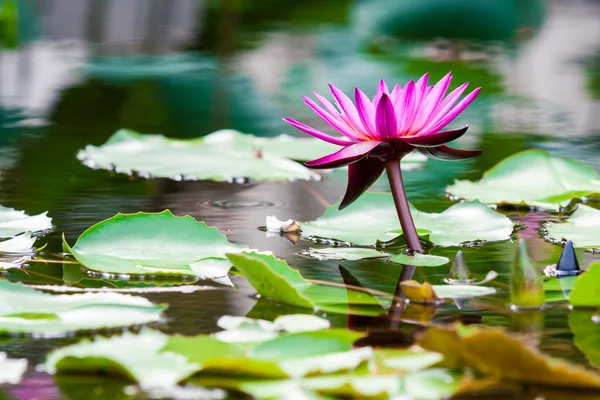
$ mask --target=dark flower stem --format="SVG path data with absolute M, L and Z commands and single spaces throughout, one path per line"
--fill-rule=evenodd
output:
M 412 251 L 422 253 L 423 251 L 414 223 L 410 210 L 402 178 L 400 160 L 398 159 L 394 159 L 386 161 L 385 166 L 391 187 L 396 209 L 405 240 L 408 246 Z

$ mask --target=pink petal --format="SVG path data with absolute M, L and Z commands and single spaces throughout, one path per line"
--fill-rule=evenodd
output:
M 403 89 L 397 101 L 394 105 L 395 111 L 396 109 L 401 119 L 401 123 L 399 123 L 398 132 L 405 133 L 409 131 L 412 125 L 414 119 L 415 103 L 415 86 L 414 81 L 411 80 Z
M 452 108 L 456 102 L 460 97 L 463 93 L 467 86 L 468 86 L 469 82 L 467 82 L 460 86 L 448 95 L 440 104 L 434 112 L 434 114 L 426 126 L 421 126 L 420 130 L 424 131 L 428 131 L 432 127 L 436 125 L 438 121 L 446 115 Z
M 289 118 L 283 118 L 284 121 L 290 124 L 300 130 L 310 135 L 327 142 L 337 145 L 343 146 L 347 146 L 352 144 L 356 142 L 354 142 L 343 139 L 342 138 L 334 137 L 315 129 L 308 126 L 304 124 Z
M 421 77 L 415 85 L 416 99 L 417 104 L 418 104 L 424 99 L 427 92 L 428 86 L 428 81 L 429 73 L 427 73 Z
M 383 93 L 377 105 L 376 112 L 376 124 L 379 138 L 383 140 L 386 139 L 390 139 L 396 137 L 397 131 L 397 126 L 398 126 L 394 107 L 387 93 Z
M 446 126 L 456 118 L 475 98 L 480 92 L 481 88 L 478 88 L 469 94 L 460 102 L 448 113 L 437 122 L 436 125 L 431 128 L 431 131 L 435 132 L 438 131 Z
M 362 134 L 366 130 L 362 123 L 358 112 L 356 108 L 350 99 L 340 90 L 331 84 L 330 83 L 330 88 L 333 95 L 338 105 L 341 109 L 348 120 L 349 125 L 355 128 L 354 129 Z
M 434 117 L 434 112 L 444 97 L 450 84 L 453 75 L 449 73 L 441 79 L 433 88 L 431 91 L 423 101 L 422 107 L 420 112 L 419 117 L 415 124 L 417 127 L 425 125 Z
M 320 117 L 328 124 L 341 133 L 345 136 L 353 140 L 359 140 L 363 138 L 356 134 L 353 130 L 349 128 L 347 124 L 341 122 L 336 118 L 320 108 L 314 101 L 307 97 L 303 96 L 304 101 L 306 105 L 314 111 Z
M 384 93 L 389 95 L 389 91 L 387 86 L 384 80 L 382 79 L 381 79 L 378 85 L 377 91 L 375 97 L 374 95 L 373 103 L 376 107 L 379 100 Z
M 396 102 L 401 93 L 402 89 L 400 85 L 398 84 L 396 84 L 393 89 L 390 96 L 391 99 L 393 104 L 396 104 Z
M 337 168 L 345 166 L 355 162 L 365 157 L 370 152 L 382 143 L 378 141 L 364 141 L 343 148 L 336 152 L 312 161 L 306 162 L 305 165 L 312 168 L 321 169 Z
M 373 138 L 377 138 L 377 132 L 375 124 L 376 115 L 376 111 L 375 107 L 369 98 L 359 88 L 355 88 L 355 101 L 358 113 L 362 123 L 366 130 L 369 135 Z

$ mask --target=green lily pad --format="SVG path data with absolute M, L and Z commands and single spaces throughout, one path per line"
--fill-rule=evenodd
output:
M 542 150 L 528 150 L 513 155 L 503 160 L 486 172 L 478 182 L 459 180 L 447 188 L 447 192 L 453 197 L 466 200 L 478 200 L 486 204 L 513 205 L 522 205 L 552 210 L 557 210 L 568 205 L 574 198 L 581 198 L 596 193 L 600 193 L 600 175 L 591 167 L 568 158 L 554 157 Z
M 291 333 L 315 331 L 330 328 L 330 324 L 328 320 L 309 314 L 290 314 L 277 317 L 273 322 L 265 320 L 238 316 L 223 316 L 217 321 L 217 325 L 224 330 L 216 333 L 213 336 L 222 341 L 230 343 L 249 343 L 262 342 L 279 336 L 279 332 L 287 332 Z
M 46 212 L 33 216 L 29 216 L 23 211 L 18 211 L 14 209 L 0 206 L 0 238 L 12 237 L 24 232 L 41 232 L 49 230 L 52 228 L 52 219 L 48 217 Z
M 425 254 L 415 253 L 413 255 L 409 255 L 403 253 L 395 255 L 388 260 L 392 262 L 406 265 L 410 265 L 418 267 L 434 267 L 444 265 L 450 262 L 450 259 L 446 257 Z
M 392 195 L 387 193 L 365 193 L 354 203 L 349 207 L 341 211 L 337 211 L 337 205 L 329 206 L 324 215 L 315 221 L 301 224 L 303 236 L 335 239 L 359 245 L 371 245 L 376 243 L 390 241 L 403 233 L 397 216 Z M 457 246 L 464 242 L 481 241 L 500 241 L 509 239 L 514 224 L 507 217 L 492 210 L 478 201 L 455 204 L 441 213 L 427 213 L 417 210 L 411 206 L 412 214 L 417 229 L 420 236 L 425 237 L 435 244 L 443 246 Z
M 26 287 L 21 284 L 15 284 L 5 281 L 0 281 L 0 333 L 15 333 L 40 335 L 46 337 L 52 337 L 75 331 L 121 327 L 157 322 L 161 317 L 161 312 L 167 307 L 163 305 L 155 305 L 145 298 L 113 293 L 91 293 L 68 295 L 53 295 L 34 290 Z
M 558 223 L 548 223 L 546 227 L 549 239 L 553 241 L 571 240 L 575 247 L 581 248 L 592 249 L 600 248 L 600 210 L 581 204 L 580 203 L 574 213 L 565 221 Z
M 401 264 L 417 266 L 440 266 L 449 263 L 451 260 L 445 257 L 418 253 L 412 256 L 402 253 L 394 255 L 371 248 L 357 247 L 337 247 L 333 248 L 311 248 L 301 254 L 321 260 L 348 260 L 353 261 L 365 259 L 390 257 L 389 261 Z
M 91 270 L 113 274 L 187 276 L 209 279 L 214 279 L 226 277 L 231 266 L 225 257 L 226 253 L 243 249 L 243 247 L 231 244 L 224 235 L 220 234 L 216 228 L 206 226 L 205 222 L 199 222 L 190 216 L 176 217 L 168 210 L 158 213 L 118 214 L 91 227 L 82 234 L 72 248 L 63 239 L 63 247 L 69 252 L 82 264 Z
M 294 270 L 283 260 L 277 258 L 271 254 L 264 254 L 254 252 L 226 255 L 234 266 L 243 274 L 262 297 L 283 303 L 310 309 L 318 309 L 322 311 L 336 313 L 348 313 L 348 305 L 353 305 L 353 314 L 380 315 L 382 310 L 380 301 L 368 293 L 314 284 L 305 280 L 298 271 Z
M 281 136 L 277 138 L 260 138 L 231 130 L 218 131 L 202 138 L 188 140 L 170 139 L 160 135 L 147 135 L 127 130 L 118 130 L 104 145 L 97 147 L 89 145 L 78 153 L 78 158 L 91 167 L 130 173 L 136 172 L 143 177 L 156 177 L 177 179 L 229 181 L 239 178 L 248 178 L 260 180 L 310 179 L 316 175 L 303 165 L 289 159 L 305 160 L 319 157 L 337 150 L 337 146 L 312 138 L 296 138 L 289 136 Z
M 26 371 L 28 363 L 26 359 L 9 359 L 5 352 L 0 352 L 0 384 L 16 384 L 20 382 L 21 378 Z
M 573 340 L 578 349 L 582 351 L 591 364 L 597 368 L 600 368 L 600 324 L 592 318 L 596 317 L 596 312 L 592 310 L 572 310 L 569 315 L 569 325 L 573 334 Z
M 596 262 L 589 267 L 583 274 L 579 275 L 575 281 L 573 288 L 569 297 L 569 303 L 575 307 L 600 307 L 600 262 Z

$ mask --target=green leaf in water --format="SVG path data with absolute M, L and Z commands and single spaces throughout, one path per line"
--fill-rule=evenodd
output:
M 390 257 L 389 261 L 401 264 L 425 267 L 441 266 L 451 261 L 446 257 L 417 253 L 411 256 L 404 253 L 393 255 L 386 252 L 379 251 L 373 248 L 353 247 L 337 247 L 333 248 L 311 248 L 302 254 L 322 260 L 348 260 L 353 261 L 365 259 Z
M 444 265 L 451 261 L 447 257 L 424 254 L 416 253 L 409 255 L 402 253 L 401 254 L 395 255 L 390 258 L 389 261 L 396 263 L 407 265 L 410 265 L 418 267 L 434 267 Z
M 598 317 L 597 316 L 596 312 L 591 310 L 572 310 L 569 315 L 569 325 L 573 334 L 573 339 L 576 346 L 584 353 L 590 364 L 600 369 L 600 324 L 593 319 Z
M 513 155 L 503 160 L 491 169 L 484 173 L 482 179 L 476 182 L 459 180 L 447 188 L 447 192 L 454 197 L 467 200 L 478 200 L 486 204 L 513 205 L 522 205 L 553 210 L 557 210 L 568 205 L 572 199 L 579 198 L 595 193 L 600 193 L 600 176 L 592 167 L 567 158 L 553 157 L 543 150 L 528 150 Z
M 228 258 L 239 271 L 243 274 L 262 297 L 286 304 L 312 309 L 317 308 L 322 311 L 337 313 L 348 313 L 348 305 L 355 305 L 352 312 L 369 315 L 378 315 L 381 311 L 381 305 L 378 299 L 367 293 L 335 287 L 314 284 L 305 280 L 298 271 L 294 270 L 284 261 L 270 254 L 264 254 L 252 252 L 235 254 L 227 254 Z
M 347 208 L 341 211 L 337 210 L 338 205 L 329 206 L 324 215 L 315 221 L 302 223 L 302 232 L 304 236 L 335 239 L 360 245 L 372 245 L 376 243 L 389 241 L 402 234 L 392 195 L 387 193 L 365 193 L 357 201 Z M 478 201 L 460 203 L 452 206 L 441 213 L 425 213 L 412 208 L 412 213 L 414 221 L 420 236 L 428 238 L 431 242 L 443 246 L 457 246 L 464 242 L 479 241 L 500 241 L 508 239 L 513 230 L 513 224 L 507 217 L 496 212 Z
M 573 288 L 569 297 L 569 302 L 575 307 L 600 307 L 600 262 L 596 262 L 589 267 L 583 274 L 579 275 L 575 281 Z
M 5 281 L 0 281 L 0 333 L 11 333 L 32 334 L 51 337 L 82 330 L 91 330 L 121 327 L 150 323 L 160 320 L 161 312 L 167 307 L 162 305 L 155 305 L 145 298 L 113 293 L 91 293 L 68 295 L 53 295 L 34 290 L 26 287 L 21 284 L 15 284 Z
M 82 264 L 91 270 L 113 274 L 188 276 L 209 279 L 214 279 L 226 277 L 231 266 L 224 253 L 242 250 L 243 247 L 231 244 L 224 235 L 220 234 L 216 228 L 206 226 L 205 222 L 199 222 L 190 216 L 176 217 L 168 210 L 158 213 L 118 214 L 91 227 L 82 234 L 72 248 L 63 239 L 63 247 L 68 251 Z
M 548 236 L 550 240 L 554 241 L 571 240 L 576 248 L 596 249 L 600 249 L 600 210 L 581 204 L 580 203 L 574 213 L 565 221 L 558 223 L 548 223 L 547 228 Z

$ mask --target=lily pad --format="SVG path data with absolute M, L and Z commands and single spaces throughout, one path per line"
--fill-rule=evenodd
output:
M 115 293 L 91 293 L 67 295 L 53 295 L 45 293 L 26 287 L 21 284 L 15 284 L 5 281 L 0 281 L 0 333 L 9 333 L 32 334 L 37 336 L 50 337 L 60 336 L 74 331 L 121 327 L 151 323 L 160 320 L 162 311 L 167 308 L 163 305 L 155 305 L 145 298 Z
M 82 234 L 72 248 L 63 239 L 63 247 L 69 252 L 84 266 L 95 271 L 114 274 L 186 276 L 210 279 L 214 279 L 226 277 L 231 266 L 225 257 L 226 253 L 243 249 L 243 247 L 231 244 L 224 235 L 220 234 L 216 228 L 207 226 L 204 222 L 199 222 L 190 216 L 176 217 L 168 210 L 158 213 L 118 214 L 91 227 Z
M 20 382 L 22 375 L 26 372 L 28 363 L 26 359 L 9 359 L 6 353 L 0 351 L 0 384 L 16 384 Z
M 573 288 L 569 297 L 569 302 L 575 307 L 600 307 L 600 262 L 596 262 L 589 267 L 587 271 L 577 277 L 573 286 Z
M 312 248 L 300 254 L 321 260 L 348 260 L 353 261 L 365 259 L 390 257 L 389 261 L 396 263 L 408 265 L 427 267 L 441 266 L 450 262 L 448 258 L 441 256 L 437 256 L 433 255 L 416 253 L 413 255 L 402 253 L 394 255 L 372 248 L 360 247 L 337 247 L 333 248 Z
M 78 153 L 78 158 L 91 167 L 130 173 L 137 172 L 140 176 L 164 178 L 202 180 L 231 181 L 237 178 L 248 178 L 260 180 L 310 179 L 316 175 L 303 165 L 289 159 L 305 160 L 319 157 L 337 149 L 336 146 L 311 138 L 296 138 L 289 136 L 281 136 L 277 138 L 260 138 L 231 130 L 218 131 L 202 138 L 188 140 L 170 139 L 160 135 L 149 135 L 127 130 L 118 130 L 104 145 L 97 147 L 89 145 Z
M 378 242 L 387 242 L 402 234 L 402 230 L 399 223 L 392 195 L 387 193 L 365 193 L 348 208 L 338 211 L 338 205 L 329 206 L 324 215 L 313 222 L 306 222 L 301 224 L 303 236 L 334 239 L 359 245 L 372 245 Z M 417 210 L 411 206 L 414 221 L 420 236 L 427 238 L 435 244 L 443 246 L 457 246 L 465 242 L 480 241 L 500 241 L 509 239 L 514 224 L 507 217 L 492 210 L 478 201 L 455 204 L 441 213 L 427 213 Z
M 600 375 L 579 366 L 572 365 L 564 361 L 549 358 L 536 350 L 526 346 L 523 342 L 502 330 L 494 328 L 470 327 L 456 325 L 451 327 L 437 326 L 428 328 L 424 335 L 417 341 L 419 345 L 428 350 L 438 352 L 444 355 L 443 366 L 453 368 L 469 367 L 483 375 L 522 382 L 574 388 L 583 388 L 596 389 L 600 388 Z
M 591 167 L 568 158 L 554 157 L 542 150 L 528 150 L 513 155 L 503 160 L 486 172 L 478 182 L 459 180 L 447 188 L 447 192 L 453 197 L 466 200 L 478 200 L 487 204 L 527 206 L 552 210 L 557 210 L 568 205 L 574 198 L 581 198 L 596 193 L 600 193 L 600 175 Z
M 381 313 L 381 304 L 378 299 L 368 293 L 314 284 L 305 280 L 298 271 L 294 270 L 283 260 L 277 258 L 271 254 L 251 252 L 226 255 L 236 268 L 243 274 L 262 297 L 283 303 L 310 309 L 318 309 L 326 312 L 341 313 L 348 313 L 348 305 L 354 305 L 353 312 L 357 314 L 376 315 Z
M 401 283 L 404 293 L 408 301 L 419 303 L 426 303 L 437 304 L 441 302 L 441 299 L 463 299 L 489 295 L 496 293 L 496 289 L 489 287 L 470 285 L 431 285 L 427 282 L 422 284 L 412 280 L 408 280 Z
M 548 223 L 546 227 L 548 235 L 548 239 L 554 241 L 571 240 L 576 248 L 596 249 L 600 248 L 600 210 L 581 204 L 580 203 L 574 213 L 565 221 L 558 223 Z
M 12 208 L 8 208 L 0 206 L 0 238 L 12 237 L 24 232 L 41 232 L 49 230 L 52 228 L 52 219 L 47 216 L 47 212 L 32 216 L 27 215 L 24 211 L 18 211 Z
M 223 316 L 217 321 L 217 325 L 225 330 L 214 334 L 216 338 L 222 341 L 232 343 L 245 343 L 262 342 L 277 337 L 280 332 L 288 332 L 292 333 L 313 331 L 331 328 L 328 320 L 313 315 L 305 314 L 289 314 L 277 317 L 273 322 L 264 320 L 238 316 Z

